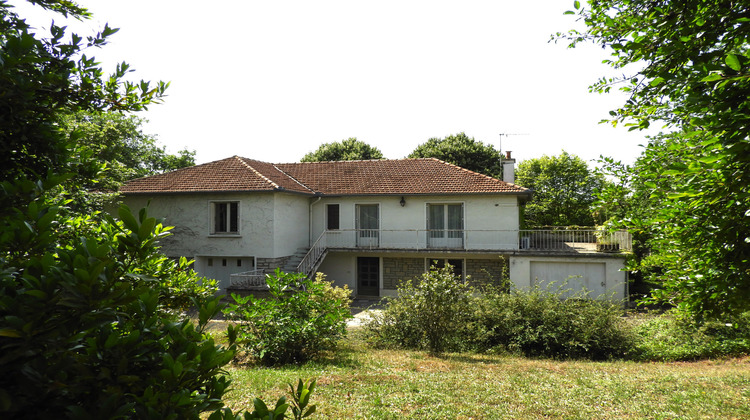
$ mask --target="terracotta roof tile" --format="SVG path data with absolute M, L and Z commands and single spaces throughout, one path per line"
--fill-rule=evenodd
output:
M 527 194 L 527 189 L 432 158 L 417 159 L 352 161 L 274 164 L 234 156 L 226 159 L 154 176 L 133 180 L 124 185 L 121 190 L 124 194 L 155 193 L 176 193 L 222 191 L 290 191 L 309 194 L 336 195 L 392 195 L 415 194 L 463 194 L 496 193 Z

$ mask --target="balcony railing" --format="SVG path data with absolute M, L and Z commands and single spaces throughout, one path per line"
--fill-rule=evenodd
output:
M 632 250 L 632 242 L 630 234 L 625 231 L 608 232 L 594 229 L 547 229 L 525 230 L 429 230 L 425 229 L 401 230 L 343 229 L 339 230 L 324 231 L 298 266 L 298 271 L 309 276 L 317 268 L 321 259 L 329 249 L 364 249 L 411 250 L 498 251 L 577 252 L 616 252 Z
M 626 231 L 611 232 L 592 229 L 562 230 L 547 229 L 543 230 L 429 230 L 425 229 L 403 230 L 342 229 L 324 232 L 313 247 L 318 255 L 325 249 L 341 248 L 346 249 L 390 249 L 423 250 L 439 249 L 452 250 L 481 250 L 504 251 L 534 250 L 539 251 L 588 251 L 593 252 L 628 251 L 632 248 L 630 236 Z
M 519 250 L 563 252 L 567 251 L 576 252 L 616 252 L 632 250 L 632 237 L 627 231 L 619 231 L 611 232 L 593 229 L 581 229 L 565 228 L 563 229 L 549 229 L 519 230 Z
M 233 274 L 230 275 L 230 288 L 247 289 L 262 289 L 267 287 L 266 279 L 266 275 L 262 269 L 258 269 L 254 270 Z

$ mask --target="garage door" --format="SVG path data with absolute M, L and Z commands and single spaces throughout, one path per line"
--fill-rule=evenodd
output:
M 605 293 L 606 289 L 606 278 L 605 263 L 564 262 L 546 261 L 532 261 L 530 267 L 531 286 L 536 285 L 542 288 L 549 288 L 553 290 L 565 291 L 563 296 L 568 296 L 574 293 L 585 289 L 590 291 L 590 297 L 595 298 Z

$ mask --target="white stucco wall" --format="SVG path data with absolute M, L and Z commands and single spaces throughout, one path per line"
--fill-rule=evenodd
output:
M 331 253 L 326 258 L 321 265 L 318 270 L 326 275 L 326 280 L 333 281 L 335 285 L 340 287 L 347 286 L 356 294 L 356 256 L 349 254 L 341 254 Z
M 326 204 L 340 204 L 340 230 L 355 229 L 356 204 L 378 204 L 380 213 L 380 230 L 385 231 L 396 231 L 419 230 L 424 237 L 427 215 L 427 204 L 464 204 L 464 226 L 467 236 L 466 241 L 469 249 L 484 249 L 490 246 L 495 247 L 499 244 L 504 244 L 504 249 L 515 249 L 517 245 L 517 231 L 519 224 L 518 199 L 514 195 L 484 195 L 444 196 L 404 196 L 406 204 L 403 208 L 399 203 L 402 196 L 360 197 L 326 197 L 313 205 L 312 225 L 313 241 L 317 239 L 326 227 Z M 391 235 L 389 242 L 414 243 L 416 233 L 384 232 L 384 235 Z
M 509 257 L 510 267 L 510 278 L 516 288 L 527 290 L 536 286 L 543 288 L 549 287 L 553 290 L 566 289 L 570 290 L 566 295 L 584 288 L 591 292 L 589 296 L 593 298 L 602 297 L 619 301 L 625 300 L 627 291 L 627 274 L 624 270 L 624 258 L 612 257 L 561 256 L 557 257 L 549 256 L 530 256 L 518 255 Z
M 304 248 L 308 246 L 309 231 L 309 206 L 311 202 L 309 197 L 296 194 L 274 194 L 273 212 L 272 219 L 272 230 L 274 234 L 273 252 L 274 256 L 285 256 L 294 254 L 300 248 Z
M 213 194 L 182 194 L 154 196 L 126 196 L 123 201 L 135 212 L 148 205 L 149 215 L 163 219 L 165 225 L 174 226 L 173 235 L 162 240 L 162 249 L 166 255 L 174 257 L 183 256 L 195 260 L 195 269 L 201 275 L 219 280 L 222 289 L 229 285 L 229 274 L 253 270 L 256 259 L 285 257 L 294 254 L 298 248 L 307 246 L 309 233 L 308 212 L 309 197 L 282 193 L 231 193 Z M 211 206 L 214 201 L 239 201 L 239 234 L 211 234 L 212 219 Z

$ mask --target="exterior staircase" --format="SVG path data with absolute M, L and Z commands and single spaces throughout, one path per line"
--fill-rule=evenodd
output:
M 298 248 L 295 253 L 289 258 L 281 268 L 284 272 L 291 273 L 297 272 L 298 267 L 305 257 L 309 251 L 309 248 Z

